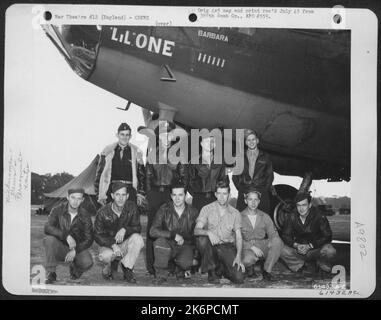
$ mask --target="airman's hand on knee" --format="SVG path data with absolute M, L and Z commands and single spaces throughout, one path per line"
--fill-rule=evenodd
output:
M 140 206 L 144 206 L 146 201 L 146 200 L 145 196 L 141 195 L 142 194 L 137 194 L 137 205 Z
M 67 253 L 67 254 L 65 258 L 65 262 L 72 262 L 74 259 L 76 255 L 76 251 L 73 249 L 71 250 Z
M 258 258 L 262 258 L 264 255 L 263 251 L 259 248 L 255 246 L 252 246 L 251 249 Z
M 69 246 L 70 251 L 71 250 L 76 247 L 76 242 L 74 238 L 70 235 L 68 235 L 66 239 L 67 242 Z
M 244 264 L 243 264 L 240 256 L 238 255 L 237 255 L 233 262 L 233 268 L 236 264 L 237 266 L 238 272 L 241 268 L 242 272 L 245 272 L 245 268 Z
M 113 250 L 116 257 L 122 257 L 122 253 L 118 245 L 114 244 L 112 247 Z
M 119 244 L 123 242 L 126 231 L 126 229 L 125 228 L 121 228 L 117 233 L 115 236 L 115 240 L 117 244 Z
M 299 244 L 297 247 L 297 251 L 299 254 L 306 255 L 309 250 L 310 250 L 310 248 L 308 244 Z

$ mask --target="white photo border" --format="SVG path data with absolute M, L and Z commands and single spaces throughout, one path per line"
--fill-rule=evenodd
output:
M 30 284 L 30 170 L 28 165 L 33 149 L 29 141 L 33 129 L 28 121 L 33 109 L 27 107 L 32 103 L 38 103 L 33 96 L 33 90 L 25 90 L 16 83 L 24 74 L 14 64 L 15 60 L 14 44 L 27 35 L 17 28 L 20 19 L 30 19 L 30 29 L 26 33 L 42 32 L 39 27 L 44 11 L 53 12 L 52 24 L 103 24 L 98 21 L 91 22 L 73 19 L 63 19 L 55 21 L 54 14 L 75 16 L 93 14 L 120 15 L 125 12 L 132 16 L 147 15 L 150 20 L 134 20 L 130 23 L 135 26 L 154 26 L 156 21 L 171 21 L 171 26 L 206 27 L 284 28 L 317 29 L 342 29 L 351 30 L 351 214 L 351 290 L 356 291 L 358 295 L 323 295 L 324 298 L 348 297 L 353 298 L 367 298 L 374 292 L 376 285 L 376 191 L 377 165 L 377 43 L 378 23 L 376 15 L 368 9 L 326 8 L 307 8 L 314 13 L 302 15 L 281 15 L 273 14 L 271 19 L 264 20 L 208 18 L 190 22 L 188 18 L 189 14 L 198 12 L 198 7 L 165 7 L 102 5 L 56 5 L 16 4 L 8 8 L 6 14 L 5 43 L 5 62 L 4 141 L 3 230 L 3 287 L 11 293 L 19 295 L 45 295 L 114 296 L 201 297 L 295 297 L 314 298 L 321 297 L 319 290 L 309 289 L 215 288 L 88 286 L 53 286 L 51 292 L 37 289 Z M 18 200 L 15 196 L 12 201 L 6 201 L 6 176 L 12 172 L 10 157 L 23 168 L 23 187 Z M 340 25 L 333 22 L 333 16 L 339 12 L 343 19 Z M 361 247 L 360 235 L 366 238 L 366 248 Z M 102 23 L 116 25 L 129 23 L 116 21 Z

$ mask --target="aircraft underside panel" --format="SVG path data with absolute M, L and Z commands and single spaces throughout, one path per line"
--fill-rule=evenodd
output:
M 350 136 L 345 129 L 349 127 L 345 119 L 282 103 L 225 87 L 175 71 L 173 71 L 176 78 L 175 82 L 160 81 L 163 73 L 163 67 L 102 47 L 98 55 L 97 66 L 88 81 L 159 114 L 161 105 L 171 106 L 175 111 L 175 120 L 192 128 L 255 128 L 260 133 L 262 147 L 274 155 L 275 169 L 279 174 L 296 175 L 303 176 L 307 169 L 312 170 L 315 178 L 327 178 L 331 177 L 349 179 L 349 158 L 348 141 Z

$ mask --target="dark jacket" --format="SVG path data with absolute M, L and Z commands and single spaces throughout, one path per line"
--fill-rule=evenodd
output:
M 332 232 L 328 221 L 326 217 L 315 207 L 311 207 L 311 208 L 306 219 L 305 224 L 302 223 L 298 212 L 292 212 L 286 221 L 284 229 L 282 231 L 282 238 L 286 245 L 292 247 L 295 242 L 301 244 L 307 244 L 311 243 L 314 248 L 318 248 L 332 241 Z
M 125 228 L 126 232 L 123 241 L 124 241 L 133 234 L 141 232 L 140 218 L 138 213 L 137 206 L 134 202 L 127 200 L 123 209 L 122 213 L 119 218 L 112 209 L 112 203 L 108 203 L 100 209 L 99 209 L 95 219 L 94 226 L 94 237 L 96 242 L 101 246 L 106 247 L 110 247 L 116 243 L 115 236 L 121 228 Z
M 233 175 L 233 180 L 234 184 L 238 191 L 243 192 L 250 186 L 260 188 L 270 189 L 274 178 L 272 162 L 268 154 L 260 150 L 259 151 L 254 170 L 253 178 L 250 177 L 249 170 L 249 163 L 245 149 L 244 160 L 244 167 L 242 173 L 238 175 Z
M 160 164 L 159 161 L 158 151 L 157 150 L 156 159 L 156 163 L 150 163 L 153 161 L 147 160 L 145 171 L 146 177 L 145 182 L 146 192 L 148 192 L 154 187 L 160 187 L 164 186 L 169 187 L 173 182 L 177 181 L 181 181 L 185 188 L 187 187 L 188 183 L 188 164 L 180 162 L 176 164 L 166 163 Z
M 76 242 L 76 246 L 75 251 L 78 253 L 90 247 L 93 242 L 93 228 L 91 218 L 87 211 L 79 206 L 78 213 L 71 223 L 71 215 L 68 212 L 68 203 L 66 201 L 52 209 L 44 228 L 45 235 L 50 235 L 55 237 L 61 241 L 66 245 L 68 245 L 66 240 L 69 234 L 73 237 Z
M 199 164 L 189 164 L 189 191 L 192 196 L 196 193 L 201 193 L 216 192 L 216 185 L 218 181 L 225 181 L 229 184 L 229 178 L 226 172 L 226 166 L 223 164 L 215 164 L 213 160 L 210 166 L 207 164 L 202 164 L 202 160 L 201 155 L 199 159 Z
M 184 238 L 184 242 L 189 244 L 194 243 L 194 230 L 196 222 L 198 215 L 198 210 L 190 205 L 186 204 L 183 214 L 179 217 L 175 209 L 172 201 L 166 203 L 161 206 L 156 214 L 152 225 L 150 229 L 150 236 L 154 238 L 159 238 L 161 237 L 171 239 L 175 239 L 176 234 L 180 235 Z

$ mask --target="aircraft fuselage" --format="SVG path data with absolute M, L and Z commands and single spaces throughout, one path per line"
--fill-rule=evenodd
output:
M 93 48 L 96 53 L 92 64 L 87 63 L 88 72 L 80 74 L 90 82 L 156 113 L 166 108 L 173 110 L 175 121 L 191 128 L 254 128 L 260 133 L 260 146 L 272 155 L 275 171 L 282 174 L 303 176 L 306 171 L 312 171 L 315 178 L 344 179 L 349 181 L 350 175 L 350 31 L 340 31 L 269 29 L 153 27 L 115 26 L 103 26 L 94 42 Z M 73 47 L 81 47 L 81 37 L 85 39 L 89 35 L 79 36 L 71 27 Z M 84 61 L 77 53 L 77 66 Z

